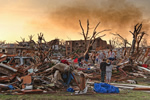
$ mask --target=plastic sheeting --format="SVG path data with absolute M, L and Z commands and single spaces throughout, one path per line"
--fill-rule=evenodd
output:
M 94 83 L 94 91 L 98 93 L 119 93 L 119 88 L 112 85 L 110 85 L 106 83 Z

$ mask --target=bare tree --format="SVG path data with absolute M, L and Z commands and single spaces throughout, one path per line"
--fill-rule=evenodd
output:
M 44 37 L 43 38 L 43 33 L 39 33 L 41 34 L 38 34 L 38 43 L 41 44 Z
M 111 49 L 124 46 L 125 45 L 121 42 L 123 41 L 121 40 L 117 37 L 115 37 L 111 39 L 110 38 L 109 43 L 112 48 L 109 49 Z
M 2 41 L 0 41 L 0 45 L 1 45 L 5 44 L 6 40 Z
M 135 52 L 135 48 L 136 48 L 136 52 L 140 51 L 139 50 L 139 45 L 142 39 L 145 34 L 144 30 L 143 32 L 141 32 L 142 26 L 142 22 L 140 25 L 139 23 L 134 26 L 134 31 L 133 32 L 129 31 L 133 36 L 133 39 L 131 49 L 131 55 Z
M 148 46 L 148 42 L 146 38 L 143 38 L 141 42 L 141 47 L 147 47 Z
M 93 44 L 97 36 L 101 33 L 106 31 L 110 31 L 107 29 L 108 30 L 103 30 L 99 32 L 96 31 L 97 27 L 99 26 L 100 22 L 98 23 L 94 29 L 91 37 L 89 35 L 89 20 L 87 20 L 87 28 L 86 33 L 83 28 L 80 20 L 79 21 L 80 26 L 82 30 L 81 36 L 82 34 L 84 38 L 84 46 L 85 44 L 84 48 L 85 46 L 85 51 L 84 56 L 89 50 L 89 49 Z M 106 36 L 105 35 L 105 34 L 101 36 L 100 37 Z M 88 41 L 90 42 L 87 42 Z
M 29 36 L 29 41 L 33 41 L 33 39 L 34 35 L 29 35 L 28 38 Z
M 23 43 L 25 42 L 25 38 L 19 37 L 21 38 Z
M 143 37 L 146 33 L 145 32 L 141 32 L 143 33 L 139 34 L 136 41 L 137 41 L 137 46 L 136 50 L 138 53 L 139 49 L 139 46 L 141 41 Z
M 87 29 L 86 33 L 85 33 L 80 20 L 79 19 L 79 23 L 82 30 L 82 33 L 81 34 L 83 35 L 84 39 L 85 51 L 87 47 L 87 41 L 89 37 L 88 38 L 89 30 L 89 20 L 87 20 Z
M 123 43 L 124 48 L 126 48 L 128 44 L 129 45 L 131 46 L 131 45 L 128 41 L 128 40 L 124 38 L 119 34 L 115 33 L 117 34 L 111 33 L 112 34 L 119 37 L 123 42 L 122 45 Z
M 17 41 L 16 42 L 21 46 L 26 46 L 25 39 L 25 38 L 20 37 L 22 41 L 21 42 Z

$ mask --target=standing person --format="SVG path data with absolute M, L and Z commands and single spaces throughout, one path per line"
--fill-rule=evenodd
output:
M 108 55 L 109 58 L 108 59 L 113 61 L 115 58 L 115 54 L 111 49 Z
M 112 74 L 112 70 L 113 66 L 111 65 L 107 66 L 106 67 L 106 83 L 110 84 Z M 107 60 L 106 62 L 109 63 L 111 61 Z
M 85 61 L 88 62 L 89 56 L 89 54 L 87 52 L 85 55 Z
M 99 54 L 97 52 L 96 54 L 96 58 L 95 63 L 98 64 L 98 58 Z
M 100 64 L 103 60 L 105 57 L 104 52 L 102 50 L 98 56 L 98 62 L 99 66 Z
M 111 64 L 109 63 L 110 64 L 106 63 L 106 59 L 103 59 L 103 60 L 100 65 L 101 75 L 101 82 L 104 82 L 106 71 L 106 66 L 109 66 Z
M 84 59 L 83 55 L 81 53 L 81 55 L 78 59 L 78 63 L 81 68 L 82 64 L 81 62 L 83 58 Z
M 96 55 L 94 51 L 92 54 L 92 56 L 93 66 L 95 63 Z

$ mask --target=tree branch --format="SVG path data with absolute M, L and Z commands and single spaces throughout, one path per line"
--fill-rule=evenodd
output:
M 79 21 L 80 27 L 81 27 L 84 38 L 85 40 L 86 38 L 83 27 L 82 26 L 80 19 Z
M 88 35 L 89 29 L 89 20 L 87 20 L 87 27 L 86 38 L 86 40 Z
M 101 33 L 106 31 L 110 31 L 112 29 L 106 29 L 104 30 L 103 30 L 99 32 L 96 33 L 96 36 Z
M 93 32 L 94 33 L 99 25 L 101 23 L 99 22 L 96 26 Z

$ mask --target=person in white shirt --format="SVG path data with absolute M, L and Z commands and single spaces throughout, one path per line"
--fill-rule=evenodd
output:
M 115 54 L 111 49 L 108 55 L 108 59 L 113 61 L 114 60 L 116 55 Z
M 106 67 L 106 83 L 110 84 L 111 80 L 112 72 L 112 67 L 113 69 L 112 63 L 111 65 L 107 66 Z M 105 62 L 110 63 L 110 62 L 113 63 L 112 62 L 108 60 Z

